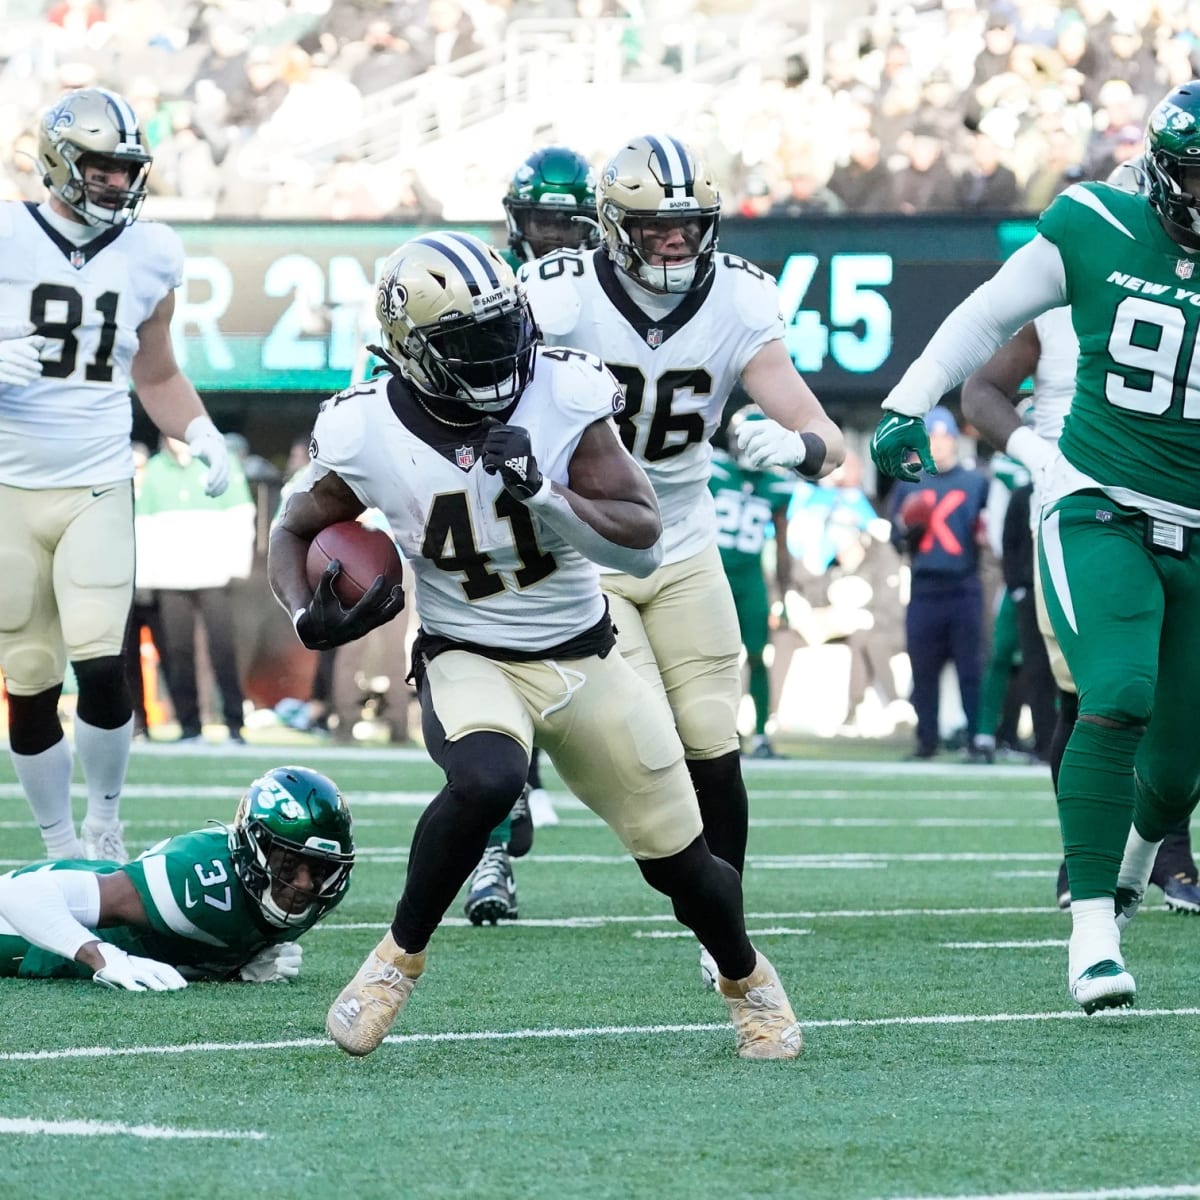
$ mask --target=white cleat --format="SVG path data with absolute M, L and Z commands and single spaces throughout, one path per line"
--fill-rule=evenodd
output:
M 715 960 L 705 947 L 701 947 L 699 965 L 702 986 L 707 990 L 713 991 L 717 990 L 719 973 Z
M 86 818 L 81 827 L 82 858 L 94 861 L 108 861 L 124 864 L 130 860 L 123 839 L 122 826 L 118 821 L 105 825 L 91 825 Z
M 1136 985 L 1132 976 L 1121 963 L 1112 959 L 1104 959 L 1088 967 L 1070 982 L 1071 995 L 1077 1004 L 1089 1015 L 1102 1009 L 1126 1007 L 1134 1004 Z

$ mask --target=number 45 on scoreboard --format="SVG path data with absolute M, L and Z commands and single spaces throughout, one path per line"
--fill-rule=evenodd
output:
M 778 278 L 781 311 L 787 326 L 784 342 L 799 372 L 813 375 L 823 370 L 830 354 L 836 366 L 847 372 L 862 373 L 878 370 L 889 357 L 892 346 L 892 312 L 887 297 L 877 290 L 893 283 L 893 259 L 888 253 L 843 253 L 830 256 L 828 271 L 828 326 L 817 309 L 802 307 L 821 265 L 819 256 L 801 253 L 789 256 Z

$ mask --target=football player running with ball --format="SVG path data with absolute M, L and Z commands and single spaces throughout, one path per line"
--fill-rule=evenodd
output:
M 652 487 L 614 433 L 610 419 L 625 400 L 603 363 L 583 351 L 542 348 L 525 298 L 499 253 L 471 235 L 440 231 L 402 245 L 384 264 L 376 298 L 389 371 L 324 403 L 313 432 L 313 467 L 306 485 L 292 494 L 270 540 L 269 577 L 303 641 L 335 644 L 395 612 L 383 596 L 346 614 L 347 630 L 327 613 L 315 620 L 304 568 L 308 544 L 322 527 L 380 507 L 414 572 L 420 629 L 412 654 L 427 747 L 447 784 L 423 812 L 412 840 L 406 882 L 389 930 L 327 1012 L 327 1030 L 345 1052 L 364 1056 L 379 1047 L 424 970 L 428 942 L 489 840 L 525 785 L 531 747 L 542 746 L 571 790 L 615 830 L 650 885 L 670 897 L 676 915 L 713 955 L 743 1058 L 795 1058 L 801 1051 L 801 1033 L 774 968 L 752 947 L 745 929 L 740 876 L 705 845 L 699 810 L 667 706 L 619 654 L 595 562 L 641 578 L 653 573 L 661 559 L 661 525 Z
M 134 111 L 123 98 L 99 87 L 70 92 L 43 115 L 38 133 L 38 168 L 50 193 L 44 204 L 0 202 L 0 574 L 0 665 L 8 695 L 10 755 L 51 857 L 125 859 L 118 809 L 132 739 L 133 714 L 122 649 L 133 596 L 134 562 L 130 386 L 157 427 L 208 465 L 204 491 L 219 496 L 227 485 L 228 461 L 224 442 L 174 357 L 170 335 L 175 290 L 182 282 L 183 250 L 179 237 L 164 225 L 138 221 L 151 164 Z M 73 758 L 56 711 L 68 660 L 79 684 L 73 739 L 87 783 L 87 813 L 78 839 L 69 800 Z
M 602 578 L 624 657 L 670 704 L 702 813 L 705 837 L 713 852 L 741 873 L 747 847 L 748 803 L 741 770 L 737 715 L 742 694 L 739 621 L 717 548 L 714 503 L 708 489 L 712 438 L 737 381 L 770 419 L 744 425 L 741 446 L 752 469 L 784 465 L 813 480 L 830 472 L 844 459 L 844 438 L 796 371 L 785 347 L 775 281 L 753 264 L 718 249 L 720 193 L 704 164 L 678 139 L 665 135 L 630 139 L 609 161 L 596 187 L 601 248 L 558 252 L 520 269 L 545 344 L 587 350 L 603 361 L 624 389 L 625 407 L 616 417 L 623 444 L 645 470 L 654 488 L 665 529 L 663 564 L 646 578 L 606 566 Z M 713 965 L 702 955 L 702 976 L 711 983 Z
M 1200 641 L 1192 631 L 1200 593 L 1200 360 L 1195 353 L 1200 311 L 1200 80 L 1172 90 L 1150 115 L 1145 156 L 1149 190 L 1139 195 L 1101 183 L 1074 184 L 1055 199 L 1039 219 L 1038 234 L 948 317 L 887 399 L 871 448 L 879 469 L 909 479 L 930 455 L 922 417 L 948 390 L 961 383 L 1027 322 L 1050 309 L 1068 304 L 1080 348 L 1072 402 L 1056 449 L 1028 435 L 1024 458 L 1045 501 L 1039 520 L 1039 570 L 1050 621 L 1078 692 L 1078 716 L 1060 764 L 1057 799 L 1070 887 L 1073 926 L 1068 955 L 1068 986 L 1084 1012 L 1133 1003 L 1136 984 L 1122 957 L 1120 928 L 1143 898 L 1159 842 L 1189 816 L 1197 803 L 1200 751 L 1189 700 L 1200 681 Z
M 354 861 L 351 815 L 333 781 L 305 767 L 277 767 L 254 781 L 241 799 L 231 827 L 216 825 L 167 839 L 129 863 L 60 860 L 29 865 L 0 877 L 0 975 L 24 978 L 87 978 L 117 989 L 164 991 L 186 987 L 188 979 L 269 982 L 291 979 L 301 971 L 301 948 L 295 940 L 326 916 L 345 897 Z

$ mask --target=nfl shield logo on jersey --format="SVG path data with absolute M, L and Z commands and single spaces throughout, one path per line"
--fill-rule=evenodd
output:
M 473 447 L 468 445 L 457 447 L 455 454 L 456 464 L 463 469 L 469 469 L 473 464 L 475 460 L 475 451 Z
M 652 328 L 647 331 L 646 338 L 647 344 L 652 348 L 657 348 L 663 343 L 663 330 L 659 328 Z
M 77 248 L 72 250 L 69 259 L 70 265 L 77 270 L 82 269 L 87 260 L 83 250 Z
M 1186 260 L 1177 260 L 1175 270 L 1178 277 L 1182 280 L 1187 280 L 1192 278 L 1194 271 L 1195 264 L 1193 260 L 1188 259 Z

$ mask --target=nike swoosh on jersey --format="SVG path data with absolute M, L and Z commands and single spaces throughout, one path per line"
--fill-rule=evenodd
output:
M 104 489 L 92 489 L 91 495 L 95 498 L 97 498 L 107 494 L 115 489 L 111 487 Z
M 197 904 L 199 901 L 192 898 L 190 892 L 190 880 L 185 880 L 185 907 L 189 909 Z

